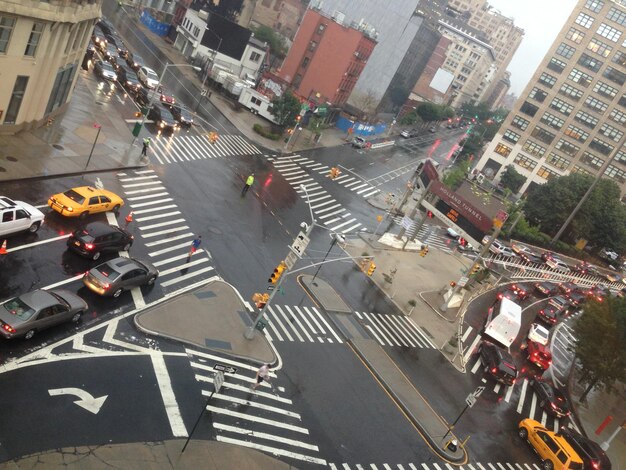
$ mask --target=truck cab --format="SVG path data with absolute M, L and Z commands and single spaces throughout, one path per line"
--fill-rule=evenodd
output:
M 517 337 L 521 328 L 521 316 L 522 308 L 513 301 L 505 297 L 497 299 L 489 310 L 488 313 L 484 334 L 508 349 Z

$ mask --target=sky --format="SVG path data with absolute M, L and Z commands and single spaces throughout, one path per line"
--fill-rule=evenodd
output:
M 503 15 L 514 19 L 514 23 L 525 31 L 524 37 L 508 68 L 511 73 L 511 91 L 519 96 L 530 79 L 560 30 L 571 13 L 578 0 L 488 0 L 489 4 L 500 11 Z

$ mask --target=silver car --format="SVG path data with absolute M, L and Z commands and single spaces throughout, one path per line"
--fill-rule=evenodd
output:
M 0 305 L 0 335 L 7 339 L 22 336 L 26 339 L 30 339 L 39 331 L 64 322 L 78 322 L 82 315 L 88 307 L 85 301 L 76 295 L 66 290 L 43 290 L 39 289 L 11 299 Z
M 98 294 L 104 296 L 112 296 L 116 298 L 120 296 L 122 291 L 145 285 L 153 285 L 159 273 L 157 269 L 151 263 L 131 258 L 119 257 L 108 261 L 93 268 L 83 276 L 83 281 L 86 287 Z

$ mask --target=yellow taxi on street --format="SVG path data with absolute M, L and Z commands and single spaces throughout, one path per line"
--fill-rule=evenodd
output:
M 518 428 L 518 433 L 521 438 L 528 441 L 540 458 L 543 470 L 583 470 L 584 466 L 583 461 L 581 458 L 562 435 L 551 431 L 546 428 L 540 423 L 530 418 L 520 421 Z
M 119 196 L 112 192 L 104 189 L 99 189 L 89 186 L 83 186 L 70 189 L 65 192 L 56 194 L 50 197 L 48 201 L 48 206 L 60 214 L 67 217 L 80 217 L 82 220 L 90 214 L 109 211 L 118 212 L 120 207 L 124 205 L 124 201 Z

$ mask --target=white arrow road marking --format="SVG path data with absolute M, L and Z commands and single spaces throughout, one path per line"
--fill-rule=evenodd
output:
M 74 395 L 80 399 L 73 402 L 93 414 L 97 414 L 104 403 L 108 396 L 108 394 L 98 398 L 94 398 L 90 393 L 78 388 L 62 388 L 58 389 L 48 389 L 50 396 L 67 395 Z

